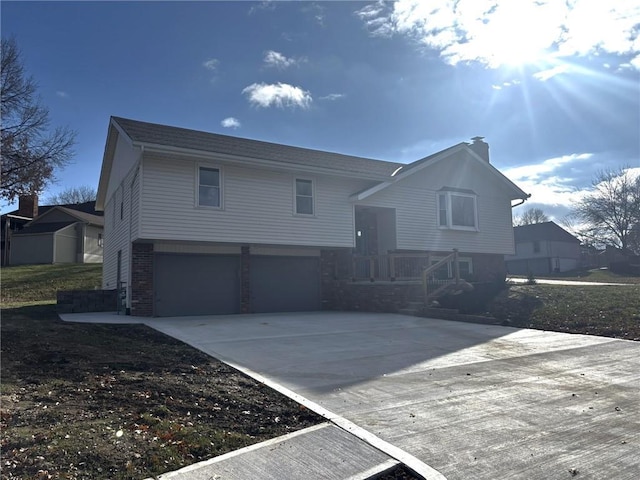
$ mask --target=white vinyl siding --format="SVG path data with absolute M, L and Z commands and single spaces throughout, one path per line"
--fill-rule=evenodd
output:
M 457 247 L 461 252 L 495 254 L 509 254 L 514 252 L 513 233 L 511 214 L 511 202 L 504 190 L 504 184 L 475 161 L 461 156 L 446 159 L 433 166 L 406 178 L 356 204 L 394 208 L 396 212 L 396 249 L 438 251 L 449 251 Z M 439 228 L 439 214 L 438 195 L 445 186 L 463 190 L 471 190 L 476 193 L 477 230 L 470 231 L 444 228 Z
M 128 288 L 130 281 L 130 262 L 131 242 L 136 239 L 137 224 L 136 217 L 132 213 L 138 211 L 138 187 L 139 177 L 137 168 L 133 168 L 122 181 L 105 206 L 105 213 L 110 212 L 114 205 L 118 206 L 116 215 L 105 214 L 104 219 L 105 223 L 103 237 L 104 244 L 103 253 L 103 280 L 102 289 L 117 289 L 117 261 L 118 251 L 122 252 L 120 281 L 125 282 Z M 122 218 L 120 218 L 120 203 L 122 203 Z
M 372 183 L 363 181 L 320 175 L 314 177 L 314 215 L 292 215 L 292 201 L 295 197 L 295 178 L 302 178 L 294 173 L 246 167 L 228 164 L 223 165 L 224 209 L 198 208 L 194 206 L 195 172 L 194 161 L 178 157 L 145 155 L 143 166 L 140 237 L 146 239 L 260 244 L 341 247 L 352 247 L 354 243 L 353 206 L 348 196 Z
M 131 213 L 130 221 L 131 233 L 131 240 L 133 241 L 138 238 L 139 230 L 139 224 L 140 220 L 139 217 L 140 195 L 140 173 L 137 171 L 133 173 L 133 179 L 130 184 L 131 198 L 131 203 L 130 207 Z

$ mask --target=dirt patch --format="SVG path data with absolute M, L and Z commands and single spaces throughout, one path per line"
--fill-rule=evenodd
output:
M 226 365 L 174 339 L 141 325 L 102 325 L 70 324 L 59 321 L 51 305 L 2 310 L 2 403 L 1 416 L 2 478 L 72 479 L 91 478 L 138 479 L 172 470 L 255 443 L 319 423 L 324 420 L 307 409 Z

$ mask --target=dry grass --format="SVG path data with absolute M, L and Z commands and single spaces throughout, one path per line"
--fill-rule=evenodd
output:
M 490 307 L 490 313 L 509 324 L 515 326 L 564 332 L 590 334 L 635 340 L 640 340 L 640 285 L 608 286 L 570 286 L 538 284 L 534 285 L 513 285 L 496 299 Z

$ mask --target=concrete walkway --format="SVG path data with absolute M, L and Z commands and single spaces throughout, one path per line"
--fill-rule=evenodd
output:
M 550 279 L 536 278 L 535 282 L 539 284 L 559 285 L 576 286 L 634 286 L 638 284 L 622 283 L 598 282 L 580 281 L 572 280 Z M 508 277 L 507 280 L 509 282 L 521 284 L 527 284 L 529 280 L 526 278 L 512 277 Z
M 471 324 L 387 314 L 313 313 L 146 319 L 142 321 L 244 371 L 315 409 L 379 450 L 429 478 L 466 479 L 559 479 L 577 477 L 583 479 L 636 479 L 640 470 L 640 343 L 609 338 Z M 91 314 L 63 315 L 66 320 L 91 320 Z

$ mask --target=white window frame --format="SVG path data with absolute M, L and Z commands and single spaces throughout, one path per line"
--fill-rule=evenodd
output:
M 453 191 L 437 191 L 437 211 L 436 220 L 439 228 L 442 229 L 460 230 L 469 231 L 479 231 L 478 222 L 477 195 L 470 193 L 465 193 Z M 473 206 L 474 210 L 473 214 L 474 226 L 456 225 L 453 224 L 452 206 L 452 198 L 453 196 L 471 198 L 473 202 Z M 441 219 L 443 210 L 445 212 L 446 218 L 443 226 Z M 443 196 L 444 197 L 445 204 L 443 209 L 442 200 Z
M 224 177 L 224 173 L 222 167 L 217 165 L 199 163 L 196 164 L 195 181 L 195 203 L 196 207 L 210 209 L 221 210 L 223 209 Z M 208 205 L 200 203 L 200 175 L 201 169 L 216 170 L 218 171 L 219 184 L 218 187 L 218 205 Z
M 314 179 L 310 178 L 300 177 L 295 177 L 293 180 L 293 211 L 294 215 L 298 216 L 309 217 L 314 217 L 316 214 L 316 188 Z M 298 196 L 297 187 L 297 182 L 299 181 L 310 182 L 311 186 L 311 205 L 312 213 L 298 212 L 297 201 Z M 306 195 L 299 195 L 302 197 L 309 197 Z

